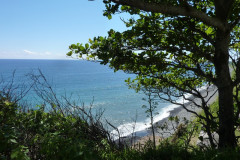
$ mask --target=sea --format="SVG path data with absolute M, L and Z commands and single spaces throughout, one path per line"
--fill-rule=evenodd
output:
M 104 110 L 102 120 L 110 122 L 120 130 L 122 136 L 126 136 L 130 134 L 134 131 L 144 135 L 147 132 L 141 132 L 150 127 L 150 120 L 146 112 L 146 108 L 141 107 L 148 104 L 145 99 L 147 98 L 145 94 L 140 91 L 138 93 L 134 90 L 129 88 L 126 83 L 125 80 L 129 78 L 134 79 L 135 75 L 133 74 L 128 74 L 121 71 L 116 72 L 107 65 L 101 65 L 100 63 L 81 60 L 34 60 L 12 59 L 0 59 L 0 71 L 1 81 L 1 89 L 5 83 L 2 82 L 9 82 L 13 79 L 15 86 L 22 84 L 31 85 L 32 81 L 28 74 L 38 74 L 39 70 L 42 72 L 48 82 L 52 87 L 57 96 L 67 96 L 72 98 L 70 99 L 79 103 L 79 105 L 90 106 L 92 105 L 93 110 Z M 155 111 L 154 121 L 156 122 L 169 116 L 169 111 L 170 111 L 177 107 L 166 102 L 159 102 Z M 34 91 L 30 91 L 24 98 L 31 102 L 33 108 L 43 102 L 41 100 Z M 112 132 L 115 132 L 112 127 Z M 14 79 L 13 77 L 14 72 Z

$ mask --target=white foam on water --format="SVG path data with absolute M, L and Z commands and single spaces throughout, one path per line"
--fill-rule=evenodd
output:
M 148 118 L 141 122 L 131 123 L 129 123 L 123 124 L 118 127 L 118 129 L 120 133 L 120 137 L 124 137 L 129 136 L 135 132 L 136 134 L 136 136 L 138 136 L 137 132 L 143 131 L 141 132 L 147 131 L 147 129 L 151 127 L 151 123 L 150 118 Z M 181 106 L 182 105 L 171 104 L 165 107 L 160 109 L 158 113 L 160 113 L 159 114 L 155 116 L 153 122 L 155 123 L 160 121 L 170 116 L 170 112 L 177 108 Z M 115 130 L 114 130 L 110 133 L 114 136 L 112 136 L 115 140 L 119 138 L 118 132 Z M 184 100 L 183 96 L 182 98 L 179 99 L 175 102 L 182 104 L 187 103 L 190 101 L 188 100 Z M 196 89 L 199 91 L 204 90 L 205 88 L 206 90 L 208 86 L 204 86 Z M 186 94 L 184 95 L 185 99 L 191 97 L 189 96 L 193 96 L 190 94 Z
M 141 122 L 131 123 L 126 123 L 119 126 L 118 129 L 120 133 L 120 137 L 130 136 L 134 131 L 136 133 L 136 137 L 137 135 L 138 137 L 137 132 L 143 131 L 147 131 L 148 128 L 151 127 L 151 122 L 150 118 L 148 118 Z M 154 124 L 155 123 L 161 120 L 170 116 L 170 112 L 176 108 L 181 107 L 178 105 L 172 104 L 160 109 L 159 114 L 155 116 L 153 122 L 154 120 Z M 118 132 L 115 130 L 114 130 L 111 132 L 113 136 L 113 139 L 115 139 L 119 138 Z

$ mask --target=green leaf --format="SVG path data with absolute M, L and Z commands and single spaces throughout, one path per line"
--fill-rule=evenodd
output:
M 109 20 L 112 19 L 112 15 L 110 14 L 108 14 L 107 17 Z
M 89 38 L 89 43 L 92 43 L 93 42 L 92 39 Z
M 89 44 L 87 42 L 85 45 L 86 50 L 87 49 L 89 48 Z
M 17 141 L 14 139 L 10 139 L 10 142 L 17 144 Z
M 85 49 L 82 45 L 80 46 L 79 47 L 80 51 L 86 50 Z
M 72 54 L 72 51 L 69 51 L 67 54 L 67 56 L 72 56 L 73 52 Z
M 213 31 L 214 30 L 210 27 L 206 30 L 206 34 L 208 34 L 208 35 L 212 33 Z

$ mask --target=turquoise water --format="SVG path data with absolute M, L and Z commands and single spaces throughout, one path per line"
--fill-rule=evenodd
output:
M 72 94 L 72 99 L 80 100 L 82 102 L 87 106 L 94 100 L 93 104 L 93 108 L 97 109 L 100 108 L 105 109 L 104 118 L 105 118 L 112 123 L 117 126 L 124 124 L 131 124 L 137 113 L 137 122 L 140 124 L 139 129 L 144 127 L 148 121 L 146 117 L 145 111 L 142 107 L 146 102 L 141 99 L 146 96 L 142 93 L 137 93 L 133 90 L 128 88 L 128 87 L 124 81 L 129 77 L 134 78 L 134 75 L 128 74 L 121 71 L 115 72 L 107 66 L 101 65 L 99 63 L 77 60 L 0 60 L 0 73 L 3 79 L 7 80 L 12 74 L 14 70 L 16 70 L 15 77 L 16 83 L 31 83 L 29 79 L 25 75 L 32 72 L 36 72 L 40 69 L 54 89 L 57 95 Z M 32 91 L 26 98 L 32 101 L 39 103 L 40 99 Z M 161 116 L 163 116 L 163 109 L 170 105 L 166 103 L 159 103 L 158 110 Z

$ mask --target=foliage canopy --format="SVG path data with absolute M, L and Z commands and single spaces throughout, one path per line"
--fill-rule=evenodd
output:
M 108 37 L 96 37 L 89 39 L 89 43 L 84 45 L 79 43 L 73 44 L 69 47 L 71 51 L 66 55 L 71 56 L 74 54 L 81 58 L 100 61 L 101 64 L 108 64 L 115 70 L 122 70 L 129 73 L 135 73 L 138 77 L 134 80 L 128 80 L 128 84 L 138 90 L 142 87 L 151 87 L 156 89 L 156 93 L 162 93 L 169 95 L 168 98 L 161 96 L 163 94 L 158 94 L 160 98 L 175 103 L 177 102 L 170 97 L 179 97 L 184 96 L 186 92 L 202 100 L 202 105 L 200 107 L 205 111 L 207 116 L 204 120 L 207 121 L 209 127 L 208 132 L 210 134 L 210 123 L 216 119 L 209 111 L 207 104 L 209 100 L 202 96 L 198 88 L 206 84 L 217 86 L 219 95 L 219 122 L 217 131 L 220 137 L 219 142 L 220 147 L 236 145 L 236 138 L 234 132 L 238 123 L 240 107 L 240 102 L 238 97 L 240 77 L 239 41 L 240 9 L 239 0 L 182 0 L 103 0 L 107 7 L 103 14 L 110 19 L 112 14 L 127 12 L 134 17 L 123 21 L 129 29 L 121 33 L 111 29 L 108 33 Z M 230 70 L 234 70 L 237 75 L 232 77 Z M 236 107 L 234 110 L 234 102 L 236 102 Z M 234 87 L 237 92 L 232 92 Z M 232 65 L 230 68 L 229 61 Z

